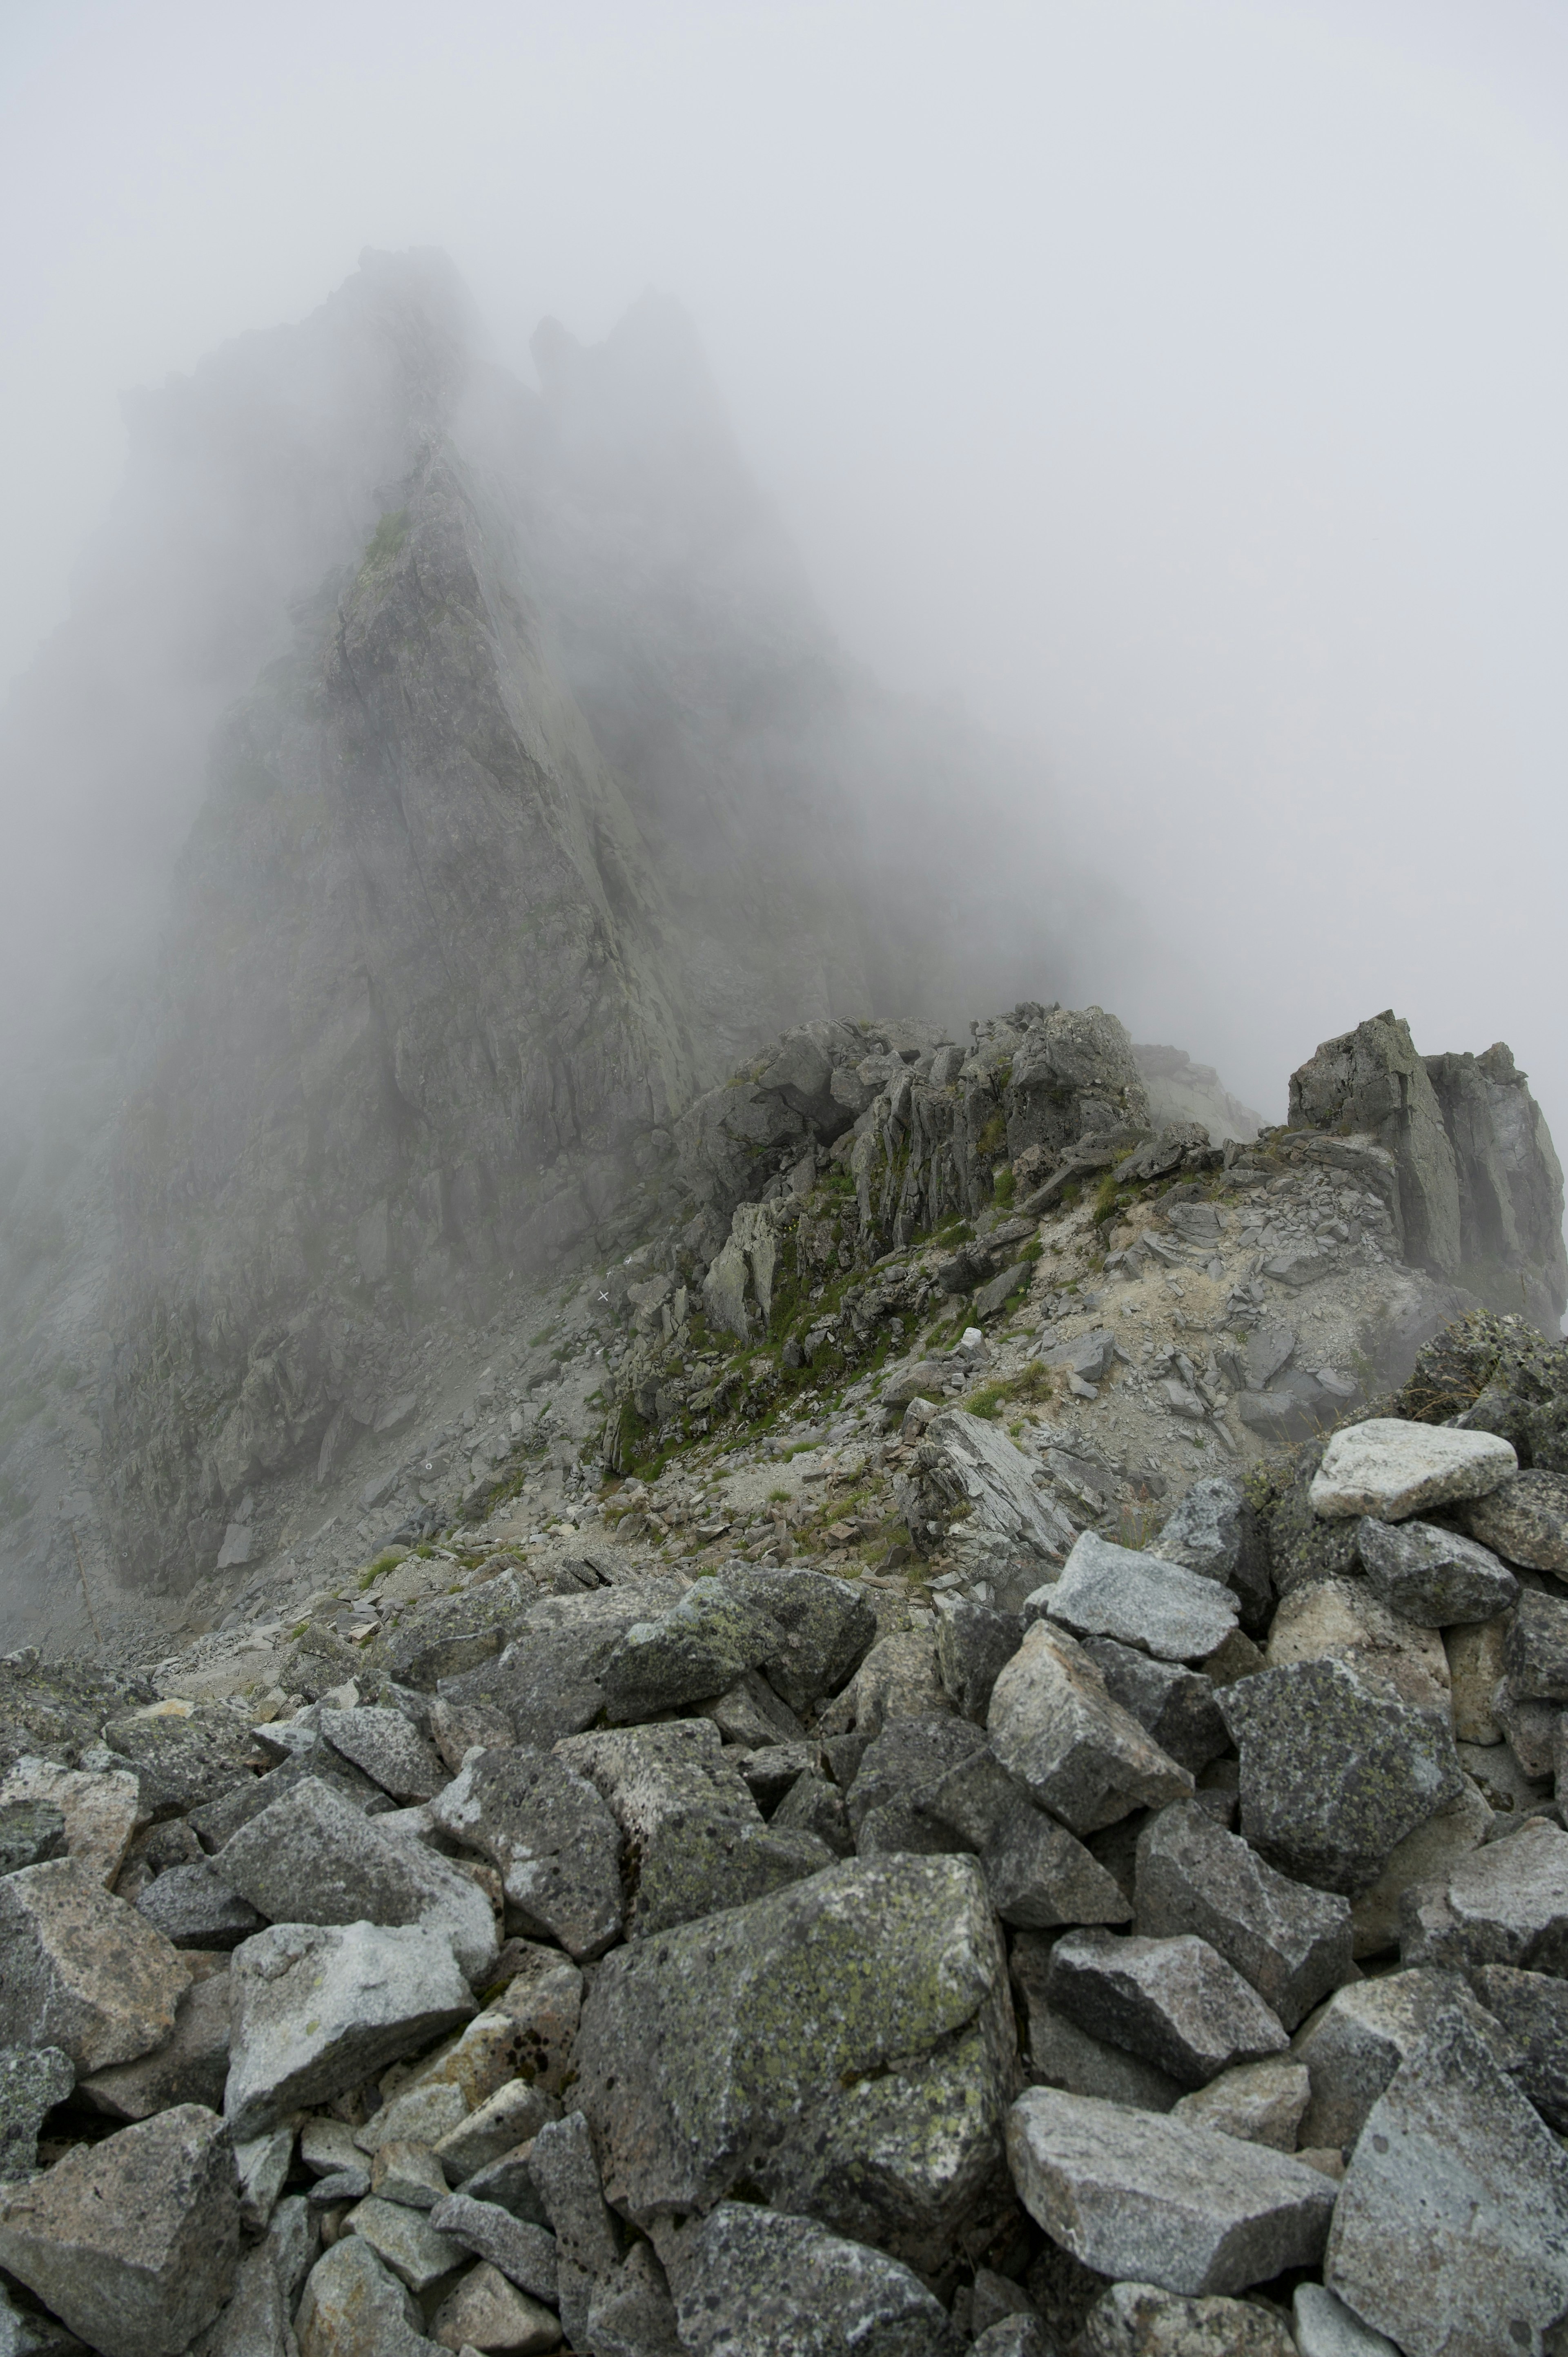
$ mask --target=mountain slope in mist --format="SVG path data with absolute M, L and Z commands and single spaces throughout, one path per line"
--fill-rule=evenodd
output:
M 437 1308 L 482 1318 L 510 1275 L 613 1240 L 672 1113 L 786 1024 L 892 1007 L 942 1018 L 1067 982 L 1052 894 L 1085 908 L 1082 882 L 1055 874 L 1040 786 L 963 726 L 885 696 L 838 651 L 736 450 L 687 325 L 673 306 L 648 297 L 596 351 L 550 324 L 536 338 L 539 394 L 493 366 L 461 287 L 439 256 L 366 256 L 356 277 L 304 325 L 243 339 L 134 409 L 127 489 L 82 571 L 75 611 L 16 697 L 3 741 L 25 910 L 6 950 L 15 1025 L 5 1084 L 16 1118 L 0 1216 L 5 1383 L 22 1405 L 59 1394 L 7 1495 L 6 1556 L 24 1584 L 64 1577 L 85 1544 L 97 1572 L 177 1588 L 208 1565 L 222 1523 L 250 1482 L 311 1447 L 415 1319 Z

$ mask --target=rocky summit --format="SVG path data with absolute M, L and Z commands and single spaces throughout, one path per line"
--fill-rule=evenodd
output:
M 683 325 L 654 306 L 594 354 L 543 330 L 537 398 L 489 370 L 443 269 L 373 256 L 328 313 L 171 393 L 209 468 L 275 465 L 299 492 L 249 573 L 261 500 L 210 562 L 249 590 L 213 624 L 212 673 L 231 694 L 173 875 L 168 959 L 113 1103 L 81 1071 L 75 1158 L 46 1103 L 6 1201 L 5 1487 L 14 1651 L 0 1657 L 0 2347 L 41 2357 L 413 2357 L 429 2349 L 596 2357 L 1548 2357 L 1568 2324 L 1568 1388 L 1561 1168 L 1509 1050 L 1423 1056 L 1391 1012 L 1318 1049 L 1271 1127 L 1185 1054 L 1046 994 L 960 1023 L 939 1009 L 983 983 L 926 884 L 856 867 L 832 780 L 898 767 L 898 722 L 839 665 L 745 479 Z M 170 664 L 199 600 L 170 619 L 146 575 L 145 646 Z M 170 432 L 152 434 L 136 514 L 159 511 Z

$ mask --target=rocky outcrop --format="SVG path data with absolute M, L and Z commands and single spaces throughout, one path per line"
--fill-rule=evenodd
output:
M 1563 1173 L 1542 1117 L 1508 1048 L 1499 1042 L 1481 1055 L 1418 1056 L 1407 1024 L 1390 1010 L 1325 1045 L 1291 1077 L 1290 1126 L 1369 1135 L 1393 1155 L 1398 1171 L 1402 1251 L 1408 1261 L 1456 1282 L 1498 1310 L 1520 1309 L 1533 1321 L 1552 1331 L 1568 1306 L 1568 1261 L 1563 1242 Z

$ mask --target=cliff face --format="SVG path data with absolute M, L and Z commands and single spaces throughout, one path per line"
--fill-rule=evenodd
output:
M 1396 1157 L 1403 1256 L 1413 1265 L 1458 1283 L 1496 1310 L 1521 1313 L 1547 1332 L 1555 1333 L 1568 1302 L 1568 1264 L 1563 1239 L 1563 1178 L 1547 1125 L 1507 1046 L 1498 1042 L 1482 1054 L 1418 1055 L 1407 1024 L 1389 1010 L 1323 1046 L 1290 1080 L 1290 1126 L 1369 1133 Z
M 20 1145 L 0 1178 L 0 1296 L 5 1388 L 73 1386 L 53 1437 L 30 1440 L 5 1537 L 8 1567 L 25 1583 L 75 1575 L 57 1519 L 65 1496 L 83 1501 L 70 1542 L 101 1573 L 177 1589 L 203 1568 L 247 1486 L 315 1449 L 424 1316 L 484 1319 L 507 1282 L 614 1243 L 663 1159 L 673 1115 L 784 1025 L 991 998 L 1012 957 L 1050 979 L 1051 873 L 1021 855 L 1014 778 L 995 748 L 879 693 L 838 651 L 735 445 L 689 328 L 674 307 L 649 297 L 596 351 L 549 323 L 536 337 L 537 394 L 492 365 L 460 287 L 439 257 L 366 256 L 355 279 L 303 325 L 245 339 L 134 409 L 131 475 L 65 627 L 17 697 L 3 740 L 7 787 L 36 811 L 23 927 L 7 945 L 24 1055 L 8 1074 Z M 49 931 L 69 902 L 83 950 L 63 960 Z M 971 823 L 955 856 L 950 814 L 961 791 Z

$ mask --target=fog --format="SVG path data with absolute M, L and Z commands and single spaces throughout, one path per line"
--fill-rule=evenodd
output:
M 527 337 L 547 313 L 595 339 L 649 285 L 674 294 L 693 315 L 744 449 L 845 646 L 891 684 L 950 703 L 1043 757 L 1058 797 L 1065 844 L 1147 916 L 1079 949 L 1083 985 L 1144 1039 L 1182 1043 L 1272 1119 L 1283 1116 L 1285 1075 L 1324 1038 L 1391 1004 L 1427 1051 L 1509 1040 L 1563 1143 L 1568 1140 L 1568 1041 L 1561 1023 L 1568 626 L 1568 22 L 1546 4 L 1208 5 L 1207 0 L 863 5 L 502 5 L 277 0 L 265 11 L 110 0 L 9 15 L 0 46 L 8 518 L 0 587 L 0 686 L 18 675 L 69 606 L 72 563 L 109 503 L 123 465 L 122 392 L 186 370 L 223 339 L 310 312 L 364 247 L 444 246 L 471 287 L 503 359 L 531 379 Z

